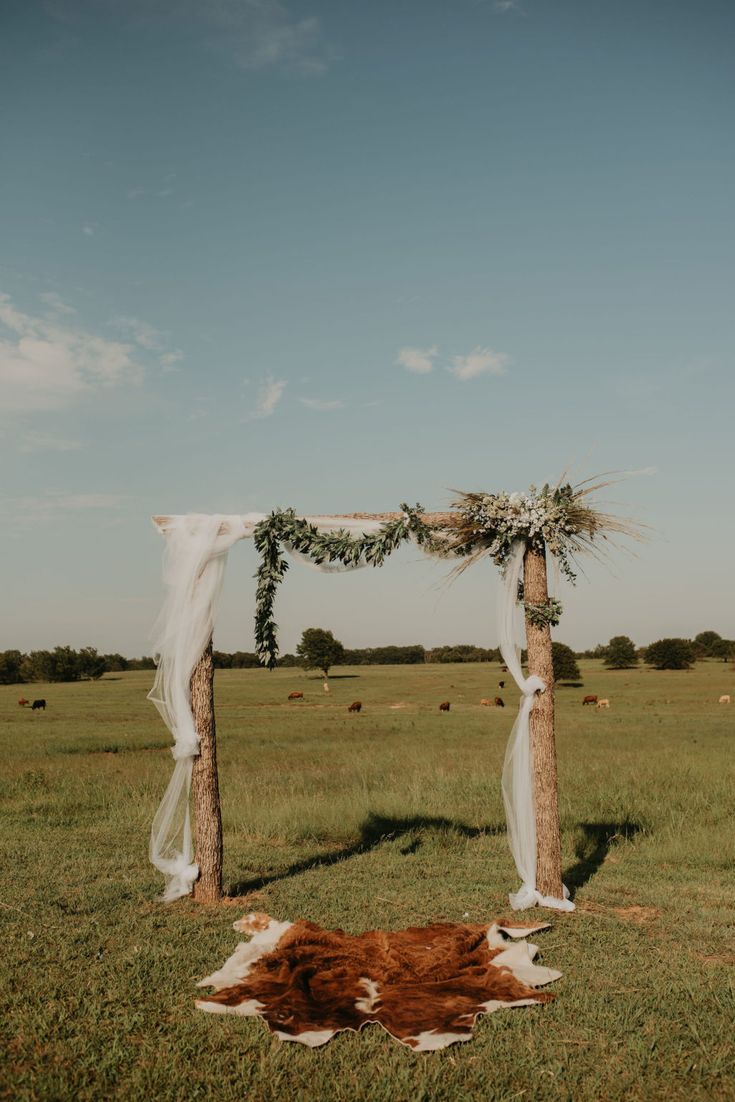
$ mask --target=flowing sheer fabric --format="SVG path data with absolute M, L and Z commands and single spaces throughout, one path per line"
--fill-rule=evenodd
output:
M 172 753 L 176 763 L 172 778 L 152 824 L 149 852 L 150 860 L 167 878 L 163 900 L 173 900 L 190 892 L 198 873 L 193 854 L 189 799 L 193 762 L 199 751 L 199 742 L 191 709 L 190 679 L 194 669 L 211 637 L 229 549 L 233 543 L 251 533 L 258 518 L 186 515 L 173 518 L 165 534 L 164 570 L 165 602 L 156 625 L 154 650 L 158 658 L 157 674 L 149 698 L 155 704 L 174 739 Z
M 537 905 L 568 911 L 574 910 L 574 905 L 569 899 L 568 890 L 564 887 L 564 900 L 542 895 L 536 890 L 536 867 L 537 847 L 530 735 L 530 719 L 535 693 L 546 691 L 546 684 L 536 674 L 524 679 L 516 640 L 515 621 L 518 604 L 518 586 L 523 566 L 525 543 L 519 540 L 515 543 L 505 571 L 503 594 L 498 606 L 498 633 L 500 650 L 504 661 L 522 694 L 519 710 L 507 746 L 502 777 L 502 789 L 506 813 L 509 845 L 522 883 L 518 892 L 510 894 L 509 899 L 512 909 L 521 910 Z
M 169 902 L 190 893 L 199 871 L 194 859 L 190 811 L 190 791 L 194 758 L 199 754 L 199 743 L 191 708 L 190 682 L 195 666 L 211 639 L 230 546 L 242 538 L 252 537 L 257 524 L 266 516 L 254 513 L 243 516 L 203 515 L 192 514 L 172 517 L 166 528 L 163 573 L 166 597 L 154 631 L 154 651 L 158 660 L 155 683 L 149 695 L 174 738 L 172 753 L 175 760 L 174 772 L 153 821 L 149 849 L 150 862 L 167 878 L 163 899 Z M 382 522 L 351 519 L 343 521 L 320 517 L 309 519 L 323 530 L 345 529 L 363 533 L 378 531 Z M 289 554 L 325 572 L 359 568 L 364 562 L 351 567 L 328 563 L 318 566 L 289 547 Z

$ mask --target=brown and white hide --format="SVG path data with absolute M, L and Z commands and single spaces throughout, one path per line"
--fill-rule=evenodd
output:
M 560 972 L 533 964 L 538 947 L 519 939 L 549 925 L 441 924 L 392 932 L 377 930 L 353 936 L 341 930 L 326 930 L 309 921 L 279 922 L 266 915 L 252 914 L 235 923 L 234 928 L 252 935 L 250 942 L 242 942 L 221 969 L 199 982 L 198 987 L 213 986 L 214 993 L 196 1002 L 196 1007 L 209 1012 L 261 1017 L 275 1036 L 317 1048 L 343 1029 L 358 1030 L 371 1021 L 379 1023 L 392 1037 L 416 1051 L 428 1051 L 470 1039 L 477 1017 L 505 1007 L 528 1006 L 553 1000 L 555 996 L 536 989 L 561 977 Z

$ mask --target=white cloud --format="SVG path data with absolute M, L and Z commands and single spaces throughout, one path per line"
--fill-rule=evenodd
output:
M 438 349 L 436 345 L 426 349 L 407 346 L 400 349 L 395 364 L 403 367 L 408 371 L 417 374 L 429 374 L 433 368 L 433 360 L 438 356 Z
M 250 419 L 263 419 L 271 416 L 274 412 L 282 397 L 287 384 L 286 380 L 276 380 L 271 376 L 267 376 L 259 386 L 255 410 L 250 415 Z
M 82 233 L 87 236 L 91 237 L 94 236 L 96 227 L 94 225 L 89 223 L 85 223 L 82 227 Z
M 500 14 L 505 14 L 511 11 L 516 11 L 521 12 L 522 10 L 518 1 L 519 0 L 494 0 L 493 5 L 493 9 Z
M 101 337 L 73 322 L 61 299 L 48 304 L 52 308 L 44 315 L 25 314 L 14 307 L 9 296 L 0 293 L 0 387 L 2 411 L 7 413 L 62 408 L 86 393 L 109 386 L 141 383 L 144 369 L 133 359 L 134 349 L 130 345 Z M 3 327 L 10 335 L 2 336 Z
M 332 411 L 340 409 L 344 407 L 344 401 L 340 399 L 329 400 L 313 398 L 302 398 L 298 401 L 307 408 L 317 411 Z
M 502 375 L 506 373 L 507 366 L 510 362 L 510 357 L 503 353 L 498 352 L 486 347 L 478 346 L 466 356 L 452 356 L 452 365 L 446 368 L 461 381 L 465 381 L 485 375 Z

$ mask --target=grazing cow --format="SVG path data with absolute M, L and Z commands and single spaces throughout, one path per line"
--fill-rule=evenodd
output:
M 498 684 L 500 689 L 504 688 L 505 684 L 504 680 L 500 680 Z
M 22 707 L 28 706 L 29 702 L 26 698 L 23 697 L 18 700 L 18 705 Z
M 495 706 L 495 700 L 487 698 L 482 698 L 479 705 L 484 706 L 491 707 Z
M 329 684 L 326 680 L 323 684 L 323 689 L 325 693 L 330 693 L 330 688 Z
M 731 704 L 731 699 L 730 695 L 726 695 L 722 695 L 719 699 L 718 703 L 723 704 Z
M 604 698 L 598 700 L 595 707 L 599 710 L 605 708 L 610 708 L 610 701 Z
M 360 713 L 363 704 L 359 701 L 354 701 L 348 708 L 348 712 L 353 713 Z
M 32 710 L 36 710 L 41 709 L 46 710 L 46 703 L 45 699 L 38 699 L 33 701 L 32 706 Z
M 499 697 L 495 697 L 494 702 L 495 706 L 500 707 L 504 707 L 504 702 L 502 698 L 498 696 Z
M 507 673 L 508 671 L 508 667 L 505 665 L 504 664 L 501 668 L 501 670 L 503 673 Z
M 299 691 L 294 691 L 288 694 L 288 700 L 295 700 L 304 699 L 304 693 Z
M 445 701 L 439 704 L 439 710 L 445 712 L 449 712 L 450 708 L 450 701 Z
M 582 701 L 583 705 L 594 704 L 596 705 L 598 701 L 598 695 L 586 695 Z

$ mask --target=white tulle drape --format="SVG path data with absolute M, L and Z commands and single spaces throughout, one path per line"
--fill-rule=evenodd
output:
M 149 851 L 150 860 L 166 877 L 165 900 L 173 900 L 190 892 L 198 873 L 193 854 L 189 799 L 193 762 L 200 748 L 191 708 L 190 682 L 193 671 L 211 636 L 229 548 L 254 529 L 248 517 L 185 515 L 173 518 L 167 528 L 163 572 L 166 596 L 155 630 L 154 652 L 158 657 L 157 673 L 149 697 L 156 706 L 173 737 L 174 772 L 152 826 Z
M 510 894 L 509 899 L 512 909 L 521 910 L 537 905 L 568 911 L 575 909 L 568 897 L 568 890 L 564 888 L 565 899 L 541 895 L 536 888 L 536 866 L 537 846 L 530 736 L 530 719 L 535 693 L 545 691 L 546 685 L 536 674 L 525 679 L 521 666 L 519 649 L 516 643 L 516 614 L 518 607 L 518 586 L 523 566 L 525 543 L 519 540 L 515 543 L 505 571 L 502 597 L 498 606 L 498 629 L 499 645 L 503 659 L 522 694 L 519 711 L 508 741 L 502 777 L 502 789 L 505 807 L 509 845 L 522 883 L 518 892 Z
M 192 713 L 190 685 L 192 673 L 212 634 L 229 550 L 236 541 L 253 536 L 256 526 L 266 515 L 254 513 L 243 516 L 203 515 L 192 514 L 172 517 L 166 525 L 163 575 L 166 597 L 154 631 L 154 652 L 157 657 L 157 672 L 149 698 L 156 706 L 175 740 L 171 751 L 175 760 L 174 772 L 153 821 L 149 849 L 150 862 L 167 878 L 163 899 L 168 902 L 190 893 L 199 871 L 194 859 L 190 813 L 190 791 L 194 758 L 199 754 L 199 742 Z M 381 522 L 351 519 L 343 521 L 321 518 L 306 518 L 323 530 L 345 529 L 364 534 L 380 530 Z M 346 567 L 338 563 L 318 566 L 288 546 L 288 554 L 324 572 L 360 568 L 364 562 Z

